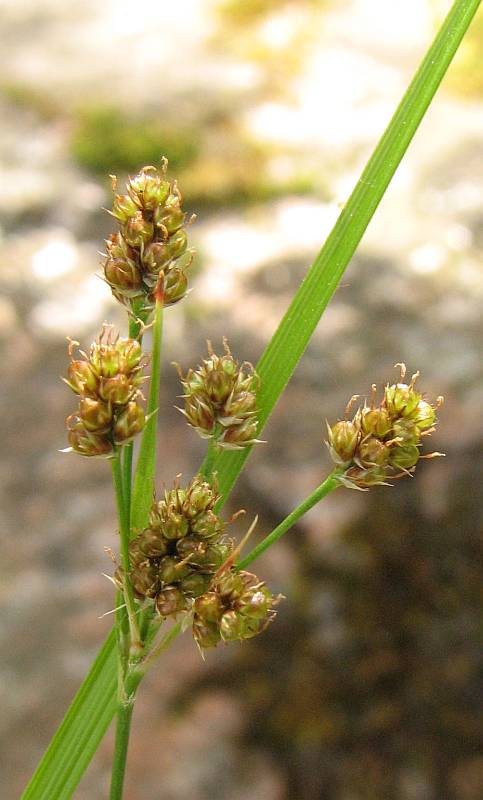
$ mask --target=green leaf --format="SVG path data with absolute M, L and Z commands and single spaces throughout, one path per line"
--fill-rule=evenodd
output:
M 157 300 L 154 321 L 151 364 L 151 378 L 147 406 L 148 420 L 143 431 L 137 462 L 131 501 L 131 529 L 140 531 L 146 526 L 152 501 L 156 460 L 157 436 L 157 415 L 161 366 L 161 350 L 163 313 L 163 304 Z
M 23 800 L 69 800 L 97 748 L 115 713 L 117 702 L 117 657 L 115 632 L 111 631 L 94 662 L 88 674 L 51 742 L 31 781 L 22 796 Z
M 330 235 L 306 276 L 257 368 L 262 378 L 262 388 L 259 400 L 261 427 L 264 425 L 290 377 L 357 246 L 448 67 L 470 23 L 482 0 L 456 0 Z M 115 707 L 116 678 L 115 637 L 111 633 L 50 745 L 21 800 L 63 800 L 70 797 L 106 729 Z M 151 432 L 145 434 L 146 440 L 143 471 L 134 486 L 132 526 L 142 527 L 146 517 L 146 494 L 142 484 L 145 478 L 152 483 L 156 443 Z M 249 450 L 235 452 L 223 452 L 217 463 L 220 490 L 226 499 L 243 466 Z M 156 364 L 153 356 L 153 377 Z

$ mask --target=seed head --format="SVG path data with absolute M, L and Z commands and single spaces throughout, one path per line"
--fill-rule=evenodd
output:
M 169 182 L 166 177 L 167 160 L 163 158 L 161 169 L 150 166 L 143 167 L 138 174 L 128 180 L 125 194 L 117 194 L 117 180 L 113 177 L 114 198 L 112 212 L 120 227 L 119 231 L 111 236 L 107 243 L 107 254 L 103 265 L 105 279 L 115 296 L 122 304 L 130 306 L 133 300 L 143 298 L 143 310 L 148 313 L 153 310 L 156 299 L 154 291 L 157 286 L 161 288 L 165 305 L 175 304 L 186 294 L 188 286 L 188 274 L 192 259 L 192 251 L 188 251 L 188 242 L 185 230 L 186 216 L 182 209 L 182 198 L 176 182 Z
M 215 646 L 220 641 L 226 642 L 251 638 L 263 631 L 276 615 L 274 608 L 282 598 L 273 596 L 266 586 L 253 574 L 243 571 L 238 572 L 232 567 L 222 568 L 214 576 L 207 592 L 196 598 L 194 602 L 193 633 L 195 640 L 202 649 Z
M 233 542 L 223 537 L 224 521 L 213 512 L 218 496 L 216 485 L 212 486 L 196 476 L 183 490 L 176 481 L 172 489 L 166 490 L 161 501 L 154 500 L 150 514 L 149 525 L 130 545 L 131 570 L 135 577 L 135 590 L 140 597 L 145 586 L 144 597 L 154 600 L 155 609 L 163 616 L 172 616 L 190 607 L 194 599 L 207 591 L 214 574 L 226 562 L 233 550 Z
M 88 355 L 80 350 L 81 359 L 74 359 L 73 350 L 77 343 L 70 341 L 69 350 L 70 364 L 65 382 L 79 397 L 78 412 L 67 419 L 69 443 L 74 451 L 86 456 L 110 456 L 114 451 L 114 447 L 127 443 L 144 428 L 145 418 L 144 411 L 138 401 L 141 386 L 145 379 L 140 373 L 146 361 L 139 342 L 135 339 L 114 337 L 111 327 L 105 325 L 99 337 L 92 345 Z
M 373 386 L 370 404 L 358 409 L 351 420 L 343 420 L 328 428 L 328 445 L 331 456 L 338 469 L 336 475 L 339 482 L 347 487 L 364 490 L 374 485 L 387 484 L 388 480 L 398 478 L 413 473 L 419 459 L 442 455 L 438 453 L 421 456 L 422 437 L 431 433 L 436 422 L 436 410 L 441 403 L 442 397 L 433 405 L 415 390 L 414 386 L 419 373 L 414 374 L 409 384 L 403 383 L 407 369 L 401 363 L 401 379 L 399 383 L 385 386 L 383 401 L 376 405 L 377 388 Z
M 218 446 L 227 449 L 242 449 L 255 443 L 258 427 L 256 395 L 260 384 L 259 378 L 251 364 L 245 363 L 241 364 L 233 357 L 225 338 L 224 343 L 224 353 L 221 357 L 214 353 L 208 342 L 208 356 L 196 370 L 190 369 L 185 375 L 178 365 L 178 370 L 184 392 L 184 409 L 180 409 L 192 427 L 204 438 L 215 437 Z

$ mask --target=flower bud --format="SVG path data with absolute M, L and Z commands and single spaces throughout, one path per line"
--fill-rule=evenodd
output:
M 151 168 L 144 167 L 139 174 L 129 180 L 128 185 L 128 191 L 130 195 L 135 201 L 137 205 L 147 210 L 153 210 L 158 206 L 164 203 L 170 191 L 170 184 L 160 176 L 155 169 L 153 174 L 147 171 Z
M 163 586 L 174 584 L 179 582 L 184 577 L 189 574 L 189 568 L 186 564 L 177 568 L 179 560 L 172 556 L 164 556 L 159 563 L 159 578 Z
M 79 415 L 86 430 L 99 433 L 106 433 L 110 429 L 112 418 L 112 411 L 109 405 L 99 400 L 95 400 L 87 396 L 81 398 L 79 405 Z
M 113 202 L 112 215 L 122 223 L 125 223 L 133 217 L 135 217 L 139 212 L 139 208 L 129 195 L 116 195 Z
M 68 370 L 68 378 L 64 380 L 70 388 L 77 394 L 82 394 L 87 393 L 91 395 L 96 393 L 97 385 L 97 378 L 87 361 L 75 360 L 70 363 Z
M 127 297 L 136 297 L 142 292 L 143 284 L 141 272 L 134 262 L 125 260 L 108 258 L 104 264 L 104 272 L 106 280 L 110 286 L 115 288 L 118 292 L 123 294 Z
M 197 572 L 192 572 L 182 579 L 179 588 L 183 595 L 187 597 L 197 598 L 207 591 L 211 579 L 211 575 L 207 575 Z
M 146 247 L 143 254 L 143 264 L 147 271 L 155 275 L 158 275 L 160 271 L 166 267 L 172 259 L 169 247 L 166 243 L 157 242 L 153 242 Z
M 257 442 L 256 438 L 258 426 L 258 422 L 255 417 L 251 417 L 239 425 L 233 425 L 225 429 L 218 441 L 218 445 L 223 448 L 233 450 L 239 450 L 252 445 Z
M 393 427 L 391 435 L 393 439 L 397 439 L 399 444 L 417 444 L 420 440 L 421 437 L 420 432 L 414 420 L 410 418 L 400 418 L 395 421 Z
M 155 558 L 160 557 L 166 554 L 168 549 L 167 543 L 164 538 L 160 530 L 148 527 L 142 531 L 142 532 L 134 541 L 137 545 L 138 549 L 142 553 L 144 558 Z
M 404 470 L 409 470 L 415 466 L 420 457 L 420 452 L 417 446 L 410 444 L 395 447 L 391 453 L 390 462 L 393 467 Z
M 166 274 L 164 284 L 164 301 L 166 306 L 173 305 L 183 298 L 186 293 L 188 285 L 188 280 L 184 271 L 177 268 L 173 268 Z
M 196 476 L 191 482 L 187 488 L 185 498 L 183 504 L 183 512 L 187 517 L 191 519 L 208 510 L 212 509 L 218 497 L 217 493 L 210 484 Z
M 209 401 L 194 395 L 186 398 L 183 413 L 191 426 L 195 428 L 200 435 L 204 438 L 209 438 L 214 431 L 216 422 L 214 410 Z
M 385 399 L 386 407 L 390 415 L 394 415 L 409 416 L 417 407 L 421 399 L 421 395 L 414 390 L 413 386 L 400 383 L 385 387 Z
M 86 430 L 82 422 L 80 420 L 68 429 L 68 441 L 73 450 L 81 455 L 93 457 L 98 456 L 109 456 L 113 451 L 113 445 L 105 435 L 93 433 Z
M 191 530 L 204 540 L 215 536 L 220 536 L 224 529 L 224 522 L 211 510 L 210 510 L 196 517 L 191 523 Z
M 168 235 L 176 232 L 183 226 L 187 215 L 181 210 L 180 197 L 174 194 L 170 194 L 167 198 L 163 206 L 157 207 L 154 212 L 154 224 L 159 228 L 166 231 Z
M 130 542 L 128 547 L 129 553 L 129 559 L 131 567 L 137 566 L 146 560 L 146 554 L 142 550 L 140 546 L 141 542 L 140 543 L 141 536 L 138 536 Z
M 353 422 L 344 420 L 338 422 L 328 430 L 329 436 L 329 447 L 331 455 L 335 463 L 340 464 L 350 463 L 354 456 L 360 439 L 360 428 Z
M 159 588 L 159 582 L 156 568 L 154 564 L 147 560 L 133 566 L 130 573 L 130 581 L 136 596 L 140 598 L 153 598 L 157 595 Z
M 383 439 L 391 431 L 392 421 L 386 409 L 382 408 L 372 408 L 370 409 L 363 409 L 361 413 L 361 427 L 364 434 L 371 434 L 379 439 Z
M 156 598 L 155 604 L 157 612 L 164 617 L 170 616 L 182 611 L 186 608 L 185 598 L 179 589 L 175 587 L 168 587 L 159 592 Z
M 390 452 L 390 448 L 385 445 L 376 438 L 370 435 L 359 444 L 357 459 L 364 465 L 369 466 L 373 465 L 382 466 L 388 462 Z
M 123 236 L 127 243 L 134 248 L 142 248 L 152 241 L 154 233 L 154 227 L 153 223 L 145 219 L 141 211 L 138 211 L 136 215 L 131 217 L 123 226 L 122 231 Z
M 113 432 L 114 442 L 119 445 L 124 444 L 129 441 L 143 429 L 145 422 L 145 416 L 143 408 L 135 401 L 130 401 L 117 417 L 114 425 Z
M 273 603 L 273 597 L 266 586 L 261 586 L 259 589 L 245 594 L 240 598 L 240 607 L 239 611 L 243 616 L 247 616 L 258 620 L 266 617 Z
M 428 402 L 424 400 L 420 400 L 417 406 L 409 417 L 420 431 L 426 430 L 434 425 L 436 421 L 436 413 L 434 407 Z
M 106 402 L 116 405 L 126 405 L 129 401 L 133 393 L 133 388 L 127 376 L 121 373 L 106 379 L 101 379 L 99 386 L 99 397 Z
M 193 624 L 193 635 L 199 647 L 203 649 L 207 649 L 216 646 L 221 641 L 221 637 L 219 625 L 216 623 L 205 622 L 199 617 L 195 617 Z
M 188 521 L 180 512 L 170 511 L 163 521 L 162 526 L 163 535 L 169 540 L 175 540 L 180 539 L 187 534 L 189 527 Z
M 208 591 L 197 598 L 194 605 L 195 613 L 202 619 L 204 623 L 218 623 L 223 612 L 223 608 L 221 600 L 219 596 L 216 592 Z

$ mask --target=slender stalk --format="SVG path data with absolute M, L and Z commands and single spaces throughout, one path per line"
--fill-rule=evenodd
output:
M 276 542 L 308 511 L 322 499 L 340 485 L 337 480 L 337 470 L 334 470 L 326 479 L 269 534 L 243 559 L 237 565 L 237 569 L 244 569 Z
M 129 578 L 130 565 L 129 558 L 129 554 L 130 524 L 123 492 L 123 477 L 121 467 L 120 455 L 118 451 L 112 461 L 113 486 L 115 490 L 119 520 L 120 548 L 121 562 L 124 574 L 124 598 L 126 605 L 129 622 L 130 636 L 130 653 L 135 656 L 139 654 L 142 650 L 142 643 L 140 637 L 132 588 Z
M 156 457 L 157 414 L 161 367 L 160 359 L 161 355 L 163 319 L 163 301 L 161 296 L 156 302 L 152 339 L 151 376 L 147 405 L 147 414 L 148 418 L 143 431 L 135 473 L 131 507 L 131 521 L 133 533 L 139 532 L 146 524 L 152 499 Z
M 134 707 L 134 696 L 130 701 L 120 702 L 117 710 L 116 725 L 115 744 L 111 777 L 110 796 L 110 800 L 121 800 L 123 792 L 123 788 L 131 724 Z
M 209 440 L 206 456 L 199 473 L 202 477 L 209 481 L 211 480 L 218 457 L 221 454 L 217 444 L 218 434 L 215 430 L 215 434 Z
M 153 647 L 140 664 L 136 671 L 142 678 L 152 666 L 157 659 L 172 643 L 182 631 L 183 628 L 182 621 L 179 621 L 170 628 L 170 629 Z

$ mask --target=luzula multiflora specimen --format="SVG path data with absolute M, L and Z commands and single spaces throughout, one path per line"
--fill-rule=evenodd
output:
M 215 509 L 217 501 L 216 476 L 195 477 L 183 490 L 177 481 L 161 500 L 153 502 L 148 527 L 134 536 L 129 546 L 129 570 L 119 567 L 114 578 L 120 589 L 130 587 L 135 602 L 159 619 L 190 614 L 194 638 L 201 648 L 256 636 L 273 620 L 278 600 L 254 574 L 238 569 L 234 562 L 238 550 L 224 532 L 225 524 Z M 162 297 L 166 306 L 184 297 L 193 252 L 187 249 L 186 221 L 177 184 L 166 179 L 166 161 L 160 170 L 147 166 L 128 182 L 125 194 L 115 194 L 112 212 L 120 227 L 108 240 L 103 274 L 115 297 L 144 322 L 148 321 L 157 298 Z M 416 373 L 409 384 L 404 383 L 405 367 L 401 365 L 401 382 L 385 387 L 383 399 L 376 404 L 376 389 L 352 417 L 328 426 L 328 446 L 336 467 L 332 475 L 255 549 L 259 554 L 290 528 L 305 511 L 338 485 L 362 490 L 414 472 L 417 460 L 441 454 L 421 455 L 422 440 L 434 430 L 440 398 L 433 405 L 415 389 Z M 69 346 L 70 365 L 66 382 L 79 397 L 78 411 L 67 419 L 70 448 L 83 455 L 113 457 L 118 449 L 141 431 L 145 423 L 141 387 L 145 379 L 141 371 L 147 362 L 138 339 L 115 337 L 107 325 L 88 353 L 74 358 L 74 341 Z M 208 342 L 208 357 L 196 368 L 183 373 L 178 365 L 185 407 L 180 409 L 190 425 L 216 448 L 241 449 L 255 444 L 259 425 L 257 402 L 260 380 L 251 363 L 238 363 L 224 339 L 224 353 L 218 356 Z

